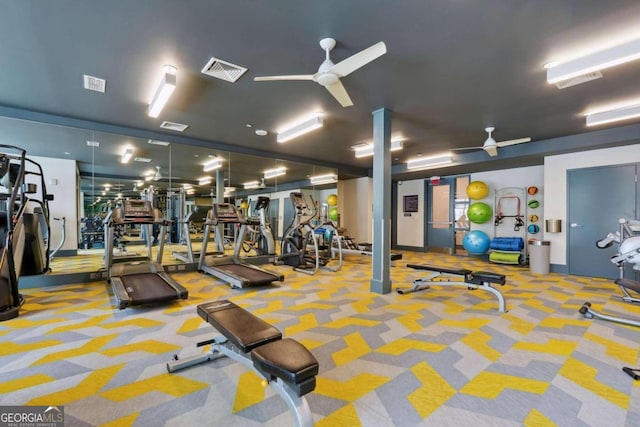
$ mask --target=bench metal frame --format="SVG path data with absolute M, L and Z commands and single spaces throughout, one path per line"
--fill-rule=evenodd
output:
M 212 361 L 225 356 L 230 358 L 240 363 L 249 369 L 254 371 L 257 375 L 265 380 L 267 385 L 271 386 L 282 398 L 286 403 L 294 417 L 296 427 L 312 427 L 314 423 L 309 404 L 304 396 L 298 396 L 295 390 L 294 390 L 280 378 L 275 377 L 266 378 L 264 374 L 255 367 L 251 359 L 250 352 L 244 353 L 224 336 L 220 336 L 215 339 L 196 344 L 200 347 L 211 343 L 210 352 L 191 356 L 183 359 L 179 359 L 175 355 L 175 360 L 167 363 L 167 370 L 170 373 L 193 366 Z
M 431 270 L 430 268 L 420 267 L 419 269 L 432 272 L 428 276 L 415 280 L 411 288 L 397 288 L 397 292 L 401 294 L 417 292 L 429 289 L 430 286 L 455 286 L 464 287 L 470 290 L 480 289 L 491 293 L 498 299 L 498 310 L 501 312 L 506 312 L 506 306 L 505 299 L 500 291 L 491 286 L 491 282 L 487 281 L 480 281 L 480 283 L 474 283 L 467 281 L 473 273 L 471 270 L 460 270 L 454 274 L 452 271 L 440 271 L 436 269 Z

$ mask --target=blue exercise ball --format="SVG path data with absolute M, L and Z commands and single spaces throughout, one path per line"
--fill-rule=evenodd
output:
M 489 250 L 490 244 L 490 239 L 488 235 L 484 232 L 479 230 L 474 230 L 468 232 L 463 239 L 463 247 L 469 254 L 476 255 L 485 254 Z

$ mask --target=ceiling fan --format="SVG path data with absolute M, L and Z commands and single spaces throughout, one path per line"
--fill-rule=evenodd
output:
M 486 127 L 485 130 L 488 134 L 488 136 L 483 145 L 478 147 L 472 147 L 460 148 L 454 149 L 454 151 L 465 150 L 477 150 L 482 149 L 488 153 L 491 158 L 497 156 L 497 148 L 513 145 L 529 142 L 532 139 L 529 137 L 509 140 L 496 142 L 492 136 L 492 132 L 496 129 L 493 127 Z
M 255 77 L 254 81 L 302 80 L 311 80 L 325 87 L 344 108 L 354 105 L 340 80 L 340 78 L 344 77 L 386 53 L 386 46 L 384 42 L 379 42 L 355 54 L 336 64 L 333 63 L 330 58 L 330 51 L 335 47 L 336 41 L 331 38 L 325 38 L 320 41 L 320 45 L 326 54 L 326 58 L 315 74 L 301 75 L 289 75 L 273 76 Z

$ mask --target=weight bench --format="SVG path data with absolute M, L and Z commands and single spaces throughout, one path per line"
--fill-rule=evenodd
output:
M 314 390 L 319 366 L 317 361 L 307 348 L 297 341 L 290 338 L 282 338 L 282 334 L 278 329 L 228 300 L 221 300 L 197 305 L 198 314 L 224 336 L 197 343 L 197 347 L 212 344 L 210 353 L 202 354 L 179 360 L 177 355 L 167 365 L 167 371 L 172 372 L 227 356 L 253 370 L 284 399 L 294 416 L 298 427 L 313 426 L 313 418 L 308 404 L 304 395 Z
M 505 275 L 483 271 L 474 272 L 467 269 L 453 269 L 421 264 L 407 264 L 407 267 L 420 270 L 425 270 L 431 272 L 428 276 L 414 281 L 412 288 L 397 288 L 397 293 L 404 294 L 425 290 L 434 285 L 441 286 L 462 286 L 466 287 L 470 290 L 478 289 L 488 291 L 495 295 L 498 300 L 500 312 L 506 312 L 505 304 L 505 300 L 501 292 L 491 286 L 492 283 L 501 285 L 505 285 Z
M 597 312 L 591 308 L 591 302 L 585 302 L 579 311 L 585 318 L 590 319 L 596 318 L 598 319 L 615 322 L 631 326 L 640 327 L 640 320 L 630 319 Z M 619 278 L 614 281 L 619 287 L 623 293 L 622 300 L 626 302 L 639 303 L 640 299 L 631 295 L 628 291 L 632 291 L 636 294 L 640 294 L 640 282 L 631 279 L 623 278 Z

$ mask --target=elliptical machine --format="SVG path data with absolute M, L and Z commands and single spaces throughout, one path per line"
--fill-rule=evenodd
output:
M 333 241 L 338 241 L 338 245 L 341 245 L 337 230 L 331 221 L 321 220 L 312 197 L 315 209 L 310 209 L 302 192 L 291 192 L 290 196 L 295 212 L 291 225 L 287 228 L 282 237 L 280 262 L 293 267 L 295 271 L 301 272 L 305 274 L 313 275 L 322 267 L 330 271 L 338 271 L 342 265 L 342 250 L 339 251 L 338 267 L 326 267 L 331 259 L 331 249 Z M 319 245 L 320 237 L 327 241 L 325 245 Z
M 614 233 L 610 233 L 604 238 L 595 243 L 597 247 L 603 249 L 610 247 L 615 243 L 619 244 L 618 253 L 611 258 L 611 262 L 617 265 L 619 270 L 619 278 L 615 280 L 622 293 L 622 300 L 626 302 L 636 303 L 640 303 L 640 281 L 623 277 L 625 274 L 625 265 L 632 265 L 633 271 L 640 271 L 640 220 L 633 220 L 619 219 L 619 230 Z M 628 325 L 640 327 L 640 320 L 630 319 L 600 313 L 592 309 L 590 302 L 585 302 L 579 311 L 585 318 L 591 319 L 596 318 Z M 638 295 L 633 297 L 632 293 Z
M 246 218 L 246 224 L 243 224 L 244 230 L 241 230 L 238 237 L 241 241 L 241 246 L 242 250 L 245 254 L 245 260 L 253 264 L 272 262 L 276 254 L 275 240 L 267 216 L 270 198 L 265 196 L 259 196 L 255 205 L 254 212 L 258 212 L 258 216 L 253 216 Z M 239 250 L 236 256 L 240 255 Z

